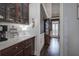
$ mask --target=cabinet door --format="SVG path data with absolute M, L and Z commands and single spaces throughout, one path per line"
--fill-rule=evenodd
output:
M 29 3 L 23 3 L 23 8 L 22 6 L 23 10 L 23 21 L 24 19 L 23 23 L 28 24 L 29 24 Z
M 31 45 L 27 46 L 24 50 L 24 56 L 31 56 L 32 54 L 32 46 Z
M 4 3 L 0 3 L 0 21 L 4 21 L 6 16 L 6 6 L 5 8 L 6 4 Z
M 23 21 L 22 12 L 23 8 L 22 7 L 22 3 L 16 3 L 16 22 L 18 23 L 22 23 Z
M 16 7 L 15 3 L 7 3 L 6 6 L 6 20 L 9 22 L 15 22 L 16 18 Z
M 32 38 L 32 44 L 31 42 L 32 46 L 31 45 L 32 49 L 32 55 L 34 55 L 35 45 L 34 46 L 35 42 L 35 39 L 34 41 L 35 37 Z
M 18 53 L 18 49 L 17 45 L 13 45 L 13 46 L 6 48 L 2 50 L 1 51 L 1 55 L 4 56 L 12 56 Z
M 0 3 L 0 21 L 5 22 L 17 23 L 24 24 L 29 24 L 29 3 Z
M 17 3 L 16 6 L 16 10 L 17 12 L 16 13 L 17 17 L 16 22 L 19 22 L 23 24 L 29 24 L 29 4 L 27 3 Z
M 23 55 L 23 50 L 19 52 L 14 56 L 23 56 L 24 54 Z
M 6 56 L 10 56 L 19 55 L 21 52 L 21 56 L 23 53 L 21 51 L 26 47 L 25 44 L 24 40 L 23 42 L 21 42 L 9 47 L 2 50 L 1 51 L 1 55 Z

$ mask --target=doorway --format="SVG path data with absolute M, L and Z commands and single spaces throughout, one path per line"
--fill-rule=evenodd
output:
M 44 20 L 44 46 L 41 52 L 42 52 L 42 55 L 53 56 L 59 56 L 59 43 L 60 39 L 59 41 L 60 37 L 60 34 L 59 36 L 60 30 L 59 31 L 60 27 L 60 21 L 59 23 L 60 19 L 59 21 L 60 17 L 60 4 L 56 3 L 58 4 L 43 4 L 44 7 L 46 7 L 48 15 L 49 16 L 45 19 Z M 44 54 L 43 52 L 44 50 Z M 46 52 L 47 51 L 49 52 Z
M 45 39 L 45 43 L 43 48 L 41 52 L 41 55 L 45 56 L 43 55 L 50 56 L 59 56 L 59 27 L 60 29 L 59 25 L 60 21 L 59 23 L 59 19 L 54 21 L 54 19 L 52 22 L 52 19 L 47 19 L 45 20 L 44 21 L 44 30 L 45 34 L 44 35 Z
M 54 20 L 56 21 L 52 21 L 52 29 L 51 34 L 50 45 L 48 49 L 48 55 L 53 56 L 59 56 L 60 52 L 59 54 L 59 20 Z
M 59 21 L 58 20 L 56 21 L 52 21 L 52 26 L 51 37 L 54 38 L 59 38 Z

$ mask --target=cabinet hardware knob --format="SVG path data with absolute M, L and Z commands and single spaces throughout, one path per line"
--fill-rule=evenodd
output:
M 16 49 L 18 48 L 17 46 Z

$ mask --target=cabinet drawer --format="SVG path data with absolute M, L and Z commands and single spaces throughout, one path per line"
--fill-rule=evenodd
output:
M 0 54 L 2 55 L 0 56 L 15 56 L 26 55 L 24 56 L 29 55 L 33 55 L 34 53 L 33 54 L 34 50 L 34 39 L 36 38 L 33 38 L 35 37 L 31 38 L 27 40 L 21 42 L 11 46 L 2 50 L 1 50 Z
M 1 55 L 6 56 L 11 56 L 15 55 L 18 51 L 17 52 L 18 48 L 17 45 L 14 45 L 5 49 L 1 50 Z
M 31 45 L 32 39 L 28 39 L 27 41 L 26 39 L 26 45 L 27 47 L 30 43 Z
M 34 42 L 35 37 L 31 38 L 27 40 L 26 41 L 26 45 L 28 45 L 32 43 L 33 42 Z
M 26 46 L 26 42 L 24 41 L 17 44 L 18 51 L 23 50 Z
M 24 50 L 24 56 L 31 56 L 32 54 L 32 45 L 30 43 Z
M 12 46 L 2 50 L 1 53 L 1 55 L 6 56 L 11 56 L 16 55 L 19 51 L 23 50 L 25 46 L 25 42 L 21 42 L 21 43 L 16 44 Z
M 23 56 L 24 54 L 22 49 L 21 51 L 16 54 L 15 56 Z

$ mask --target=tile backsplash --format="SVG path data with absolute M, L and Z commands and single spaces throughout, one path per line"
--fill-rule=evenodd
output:
M 19 24 L 7 23 L 0 23 L 0 25 L 7 25 L 8 27 L 8 31 L 6 33 L 6 37 L 9 38 L 13 38 L 20 37 L 30 34 L 29 28 L 30 30 L 31 26 L 29 25 L 25 25 Z

